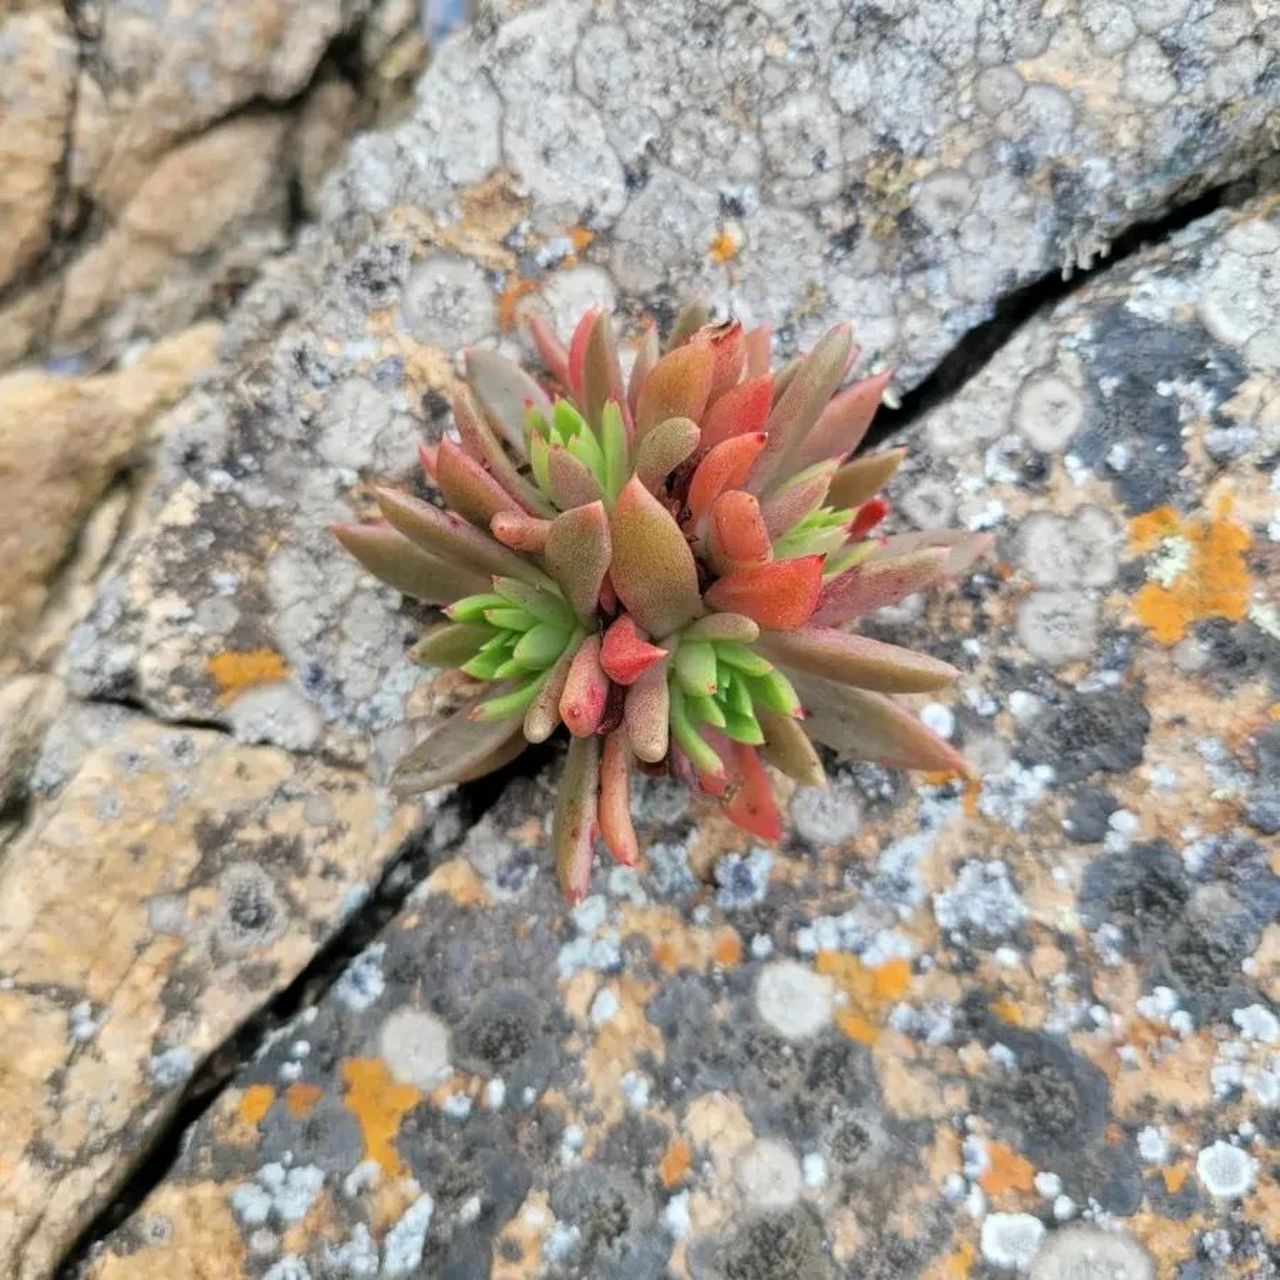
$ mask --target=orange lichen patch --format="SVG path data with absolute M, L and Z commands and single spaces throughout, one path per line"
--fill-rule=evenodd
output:
M 877 967 L 867 967 L 855 956 L 843 952 L 823 951 L 816 956 L 815 967 L 818 973 L 833 977 L 846 997 L 846 1005 L 836 1013 L 836 1024 L 845 1035 L 863 1044 L 873 1044 L 878 1037 L 889 1007 L 903 996 L 909 987 L 912 975 L 909 961 L 897 958 Z
M 1130 524 L 1130 545 L 1137 553 L 1155 552 L 1166 540 L 1177 538 L 1185 541 L 1185 566 L 1174 564 L 1166 578 L 1146 582 L 1131 602 L 1134 615 L 1160 644 L 1172 645 L 1183 639 L 1192 623 L 1213 618 L 1240 621 L 1248 609 L 1250 579 L 1244 555 L 1252 540 L 1248 528 L 1230 519 L 1230 499 L 1219 501 L 1211 518 L 1183 520 L 1167 506 L 1135 517 Z
M 712 242 L 708 252 L 713 261 L 722 264 L 731 260 L 738 255 L 741 245 L 740 237 L 733 230 L 726 228 L 719 233 Z
M 1191 1161 L 1186 1161 L 1179 1164 L 1161 1169 L 1160 1172 L 1167 1191 L 1171 1195 L 1176 1195 L 1184 1185 L 1191 1169 Z
M 730 925 L 716 931 L 712 944 L 711 956 L 716 965 L 722 968 L 736 967 L 742 961 L 743 949 L 741 937 Z
M 580 252 L 590 246 L 595 238 L 595 233 L 589 229 L 576 224 L 568 230 L 568 235 L 576 252 Z
M 343 1101 L 359 1123 L 364 1143 L 364 1157 L 375 1161 L 390 1175 L 399 1176 L 406 1168 L 394 1144 L 403 1116 L 421 1100 L 423 1094 L 417 1088 L 395 1082 L 383 1060 L 374 1058 L 350 1058 L 341 1062 L 341 1072 L 345 1087 Z
M 500 292 L 498 300 L 498 316 L 500 328 L 506 332 L 515 328 L 518 316 L 518 305 L 522 299 L 537 290 L 538 285 L 535 280 L 524 277 L 514 277 L 509 279 Z
M 1034 1185 L 1035 1167 L 1023 1156 L 1007 1144 L 994 1141 L 987 1144 L 988 1167 L 978 1180 L 982 1188 L 989 1196 L 998 1196 L 1010 1191 L 1030 1192 Z
M 1280 703 L 1276 703 L 1271 705 L 1268 711 L 1268 715 L 1271 720 L 1275 722 L 1280 722 Z
M 215 655 L 207 661 L 207 670 L 219 687 L 221 701 L 226 702 L 232 700 L 245 689 L 281 681 L 288 675 L 288 668 L 280 654 L 268 647 L 253 650 L 241 651 L 228 650 Z
M 446 895 L 458 906 L 479 907 L 489 905 L 489 895 L 479 874 L 466 858 L 458 857 L 442 864 L 433 871 L 427 880 L 425 892 L 429 896 L 441 894 Z
M 992 1012 L 1003 1021 L 1014 1026 L 1022 1026 L 1022 1013 L 1017 1003 L 1009 998 L 1003 997 L 991 1003 Z
M 971 1243 L 964 1241 L 951 1253 L 940 1259 L 924 1273 L 923 1280 L 964 1280 L 969 1275 L 976 1257 L 975 1249 Z
M 684 1137 L 676 1137 L 669 1144 L 659 1164 L 659 1175 L 663 1186 L 668 1190 L 674 1189 L 684 1178 L 691 1166 L 692 1154 L 692 1146 Z
M 285 1104 L 291 1116 L 301 1119 L 309 1115 L 323 1096 L 323 1089 L 314 1083 L 296 1082 L 289 1086 L 285 1093 Z
M 257 1084 L 246 1087 L 240 1099 L 237 1111 L 240 1122 L 249 1127 L 255 1127 L 259 1125 L 274 1101 L 276 1092 L 274 1087 L 268 1084 Z

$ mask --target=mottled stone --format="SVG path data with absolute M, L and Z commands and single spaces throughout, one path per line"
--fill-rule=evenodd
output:
M 997 532 L 997 554 L 948 591 L 868 619 L 867 631 L 953 658 L 965 675 L 926 712 L 973 761 L 978 778 L 911 778 L 831 761 L 833 809 L 796 795 L 797 829 L 764 861 L 755 842 L 700 805 L 646 782 L 636 802 L 643 860 L 636 872 L 597 866 L 588 898 L 570 914 L 559 901 L 546 851 L 555 770 L 515 781 L 329 993 L 250 1064 L 198 1125 L 176 1167 L 89 1266 L 95 1280 L 171 1275 L 205 1252 L 227 1259 L 227 1275 L 326 1274 L 336 1250 L 391 1272 L 408 1256 L 429 1275 L 750 1277 L 1057 1276 L 1099 1266 L 1141 1280 L 1213 1258 L 1244 1273 L 1265 1268 L 1276 1224 L 1274 1106 L 1280 866 L 1258 823 L 1275 771 L 1275 487 L 1278 391 L 1267 345 L 1248 324 L 1213 330 L 1190 303 L 1239 246 L 1269 245 L 1275 209 L 1264 201 L 1214 216 L 1098 278 L 1022 327 L 968 385 L 909 429 L 899 528 L 950 494 L 958 523 Z M 303 1216 L 282 1229 L 270 1184 L 285 1149 L 323 1177 Z M 1065 593 L 1088 606 L 1089 644 L 1058 626 L 1047 641 L 1018 622 L 1029 600 Z M 174 536 L 200 507 L 198 485 L 170 477 L 159 518 Z M 1273 259 L 1253 249 L 1254 272 L 1236 274 L 1241 316 L 1266 306 Z M 295 333 L 278 354 L 327 387 L 333 359 Z M 368 253 L 346 284 L 367 291 L 408 261 Z M 1224 462 L 1203 445 L 1209 430 L 1245 425 L 1255 433 Z M 213 705 L 166 683 L 143 684 L 158 708 Z M 138 601 L 173 588 L 158 556 L 132 585 Z M 219 429 L 251 436 L 262 402 L 229 410 Z M 961 194 L 941 188 L 931 216 L 943 220 Z M 265 500 L 247 471 L 240 503 Z M 394 454 L 394 433 L 366 445 Z M 378 387 L 375 358 L 358 376 Z M 487 217 L 509 197 L 490 190 Z M 962 448 L 964 423 L 983 436 Z
M 120 711 L 67 709 L 48 737 L 31 783 L 36 795 L 31 813 L 0 864 L 0 1017 L 6 1048 L 0 1081 L 0 1275 L 28 1280 L 45 1276 L 169 1116 L 202 1060 L 311 959 L 320 941 L 344 918 L 354 893 L 374 879 L 415 827 L 416 807 L 397 807 L 358 775 L 267 748 L 243 748 L 221 733 L 164 727 Z M 303 816 L 314 797 L 323 796 L 330 815 L 323 823 Z M 297 1202 L 299 1169 L 286 1174 Z
M 219 327 L 206 323 L 162 341 L 121 371 L 82 378 L 27 371 L 0 378 L 0 660 L 22 625 L 31 621 L 47 598 L 49 579 L 67 556 L 83 522 L 122 468 L 135 456 L 154 418 L 186 391 L 195 379 L 215 367 Z

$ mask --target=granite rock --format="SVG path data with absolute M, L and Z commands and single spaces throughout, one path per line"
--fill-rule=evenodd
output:
M 1269 1274 L 1280 1242 L 1275 1105 L 1280 1099 L 1280 862 L 1257 817 L 1257 795 L 1273 782 L 1280 676 L 1276 583 L 1280 369 L 1269 326 L 1280 272 L 1280 214 L 1266 198 L 1213 216 L 1097 278 L 1022 329 L 960 393 L 913 424 L 896 517 L 906 529 L 937 514 L 999 534 L 997 556 L 950 591 L 876 614 L 867 630 L 953 658 L 966 672 L 956 691 L 924 710 L 972 758 L 979 778 L 905 778 L 871 766 L 832 763 L 835 793 L 856 798 L 856 819 L 797 790 L 790 801 L 804 816 L 778 850 L 763 850 L 667 782 L 644 782 L 636 804 L 644 861 L 636 872 L 598 865 L 589 898 L 566 914 L 545 853 L 555 771 L 515 781 L 326 995 L 246 1069 L 194 1130 L 175 1169 L 85 1267 L 94 1280 L 193 1274 L 214 1255 L 228 1277 L 369 1275 L 813 1278 L 1117 1275 Z M 1234 431 L 1230 457 L 1208 443 Z
M 33 770 L 31 811 L 0 862 L 0 1018 L 6 1046 L 0 1080 L 0 1276 L 44 1277 L 163 1125 L 205 1057 L 310 961 L 317 947 L 355 908 L 422 819 L 417 806 L 397 806 L 359 775 L 269 748 L 243 748 L 223 733 L 163 726 L 119 709 L 69 707 L 54 721 Z

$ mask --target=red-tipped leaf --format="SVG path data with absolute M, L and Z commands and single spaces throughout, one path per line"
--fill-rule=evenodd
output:
M 729 390 L 712 402 L 702 421 L 702 447 L 707 450 L 733 437 L 762 431 L 772 408 L 772 376 L 766 372 L 762 376 L 753 378 Z
M 501 511 L 521 511 L 519 504 L 478 462 L 448 438 L 440 442 L 437 458 L 437 483 L 449 508 L 480 529 L 488 530 L 493 516 Z
M 509 548 L 530 554 L 541 554 L 545 548 L 552 521 L 548 519 L 512 512 L 498 512 L 490 522 L 490 531 L 497 540 Z
M 672 418 L 687 418 L 699 422 L 705 408 L 710 390 L 714 364 L 714 354 L 707 346 L 690 344 L 677 348 L 661 358 L 650 372 L 640 389 L 635 412 L 635 438 L 638 443 L 658 424 Z
M 893 376 L 893 370 L 887 370 L 860 380 L 834 397 L 822 411 L 816 423 L 795 453 L 795 466 L 802 467 L 816 462 L 847 456 L 860 444 L 870 425 Z
M 776 634 L 785 633 L 802 626 L 812 614 L 818 600 L 822 577 L 822 557 L 810 556 L 774 562 L 770 564 L 736 570 L 715 582 L 706 594 L 706 602 L 711 608 L 744 615 Z
M 665 657 L 668 651 L 648 642 L 629 614 L 623 614 L 613 621 L 604 634 L 601 652 L 601 664 L 609 679 L 620 686 L 630 686 L 646 671 Z
M 772 548 L 757 497 L 742 490 L 731 490 L 720 494 L 711 508 L 711 557 L 716 568 L 725 571 L 767 563 L 772 558 Z
M 787 632 L 763 632 L 757 646 L 765 656 L 787 671 L 816 676 L 867 690 L 889 693 L 929 692 L 944 687 L 959 675 L 957 669 L 947 663 L 924 654 L 830 627 L 808 626 Z
M 898 602 L 908 596 L 938 585 L 948 578 L 948 548 L 926 548 L 891 559 L 876 559 L 854 567 L 825 584 L 812 620 L 815 625 L 838 626 L 866 613 Z
M 710 449 L 698 464 L 690 483 L 686 504 L 695 526 L 707 515 L 717 497 L 725 490 L 740 488 L 745 482 L 757 457 L 764 448 L 767 438 L 762 431 L 729 437 Z
M 575 738 L 595 733 L 600 724 L 608 696 L 608 680 L 600 664 L 601 639 L 598 633 L 594 633 L 583 640 L 572 660 L 559 704 L 561 718 Z

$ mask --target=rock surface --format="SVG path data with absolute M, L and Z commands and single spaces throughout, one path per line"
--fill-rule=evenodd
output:
M 1280 94 L 1266 77 L 1280 27 L 1236 10 L 1179 4 L 1121 10 L 1110 27 L 1088 5 L 1034 17 L 995 6 L 965 5 L 939 25 L 918 14 L 892 25 L 827 6 L 727 9 L 723 25 L 692 21 L 682 2 L 602 8 L 554 2 L 448 43 L 423 81 L 412 116 L 395 129 L 362 136 L 327 188 L 323 232 L 307 238 L 296 262 L 251 289 L 231 328 L 230 352 L 253 376 L 232 376 L 220 395 L 195 402 L 177 430 L 153 520 L 72 649 L 76 689 L 85 697 L 130 696 L 163 717 L 232 720 L 210 663 L 225 651 L 275 654 L 291 674 L 292 703 L 238 733 L 359 755 L 370 733 L 395 732 L 408 686 L 397 634 L 369 582 L 335 557 L 324 525 L 367 503 L 360 480 L 410 465 L 412 438 L 440 428 L 454 350 L 464 342 L 507 343 L 518 308 L 545 304 L 563 323 L 589 301 L 663 313 L 677 294 L 703 288 L 751 320 L 772 320 L 786 344 L 809 339 L 832 318 L 851 316 L 868 361 L 897 360 L 909 387 L 1008 289 L 1067 263 L 1184 191 L 1233 173 L 1260 148 Z M 644 87 L 640 95 L 610 91 L 623 82 Z
M 366 111 L 353 89 L 334 72 L 321 70 L 336 44 L 354 45 L 349 63 L 372 84 L 371 103 L 386 92 L 372 82 L 421 61 L 422 43 L 410 0 L 167 0 L 155 6 L 108 2 L 74 7 L 74 28 L 61 2 L 0 6 L 0 366 L 44 350 L 116 352 L 136 333 L 155 336 L 185 325 L 247 283 L 264 258 L 286 247 L 296 201 L 307 207 L 344 137 Z
M 412 4 L 111 4 L 71 42 L 82 64 L 68 107 L 56 58 L 0 84 L 2 106 L 35 100 L 71 134 L 51 171 L 34 136 L 20 172 L 50 211 L 4 242 L 18 264 L 0 299 L 11 354 L 56 334 L 78 344 L 181 323 L 249 259 L 260 274 L 227 322 L 222 372 L 153 424 L 186 375 L 135 413 L 127 379 L 155 361 L 47 391 L 67 439 L 64 395 L 105 394 L 102 439 L 40 544 L 91 550 L 25 646 L 50 673 L 0 686 L 0 1020 L 10 1045 L 0 1075 L 0 1276 L 43 1277 L 157 1139 L 200 1060 L 304 967 L 408 837 L 450 852 L 407 911 L 221 1096 L 172 1172 L 87 1266 L 94 1277 L 320 1278 L 439 1275 L 998 1277 L 1034 1263 L 1040 1280 L 1092 1266 L 1263 1270 L 1280 1234 L 1276 1163 L 1277 763 L 1277 219 L 1266 199 L 1206 221 L 1027 324 L 978 378 L 914 426 L 898 518 L 998 531 L 998 564 L 929 604 L 907 603 L 875 626 L 966 668 L 957 696 L 924 712 L 976 761 L 982 786 L 840 767 L 829 790 L 792 796 L 793 836 L 773 853 L 755 848 L 660 785 L 644 799 L 642 873 L 597 873 L 596 895 L 569 918 L 554 895 L 542 831 L 554 775 L 518 782 L 459 846 L 455 807 L 393 809 L 376 781 L 440 696 L 402 656 L 418 619 L 340 555 L 325 526 L 367 506 L 371 478 L 409 473 L 415 440 L 443 427 L 455 348 L 468 341 L 513 348 L 518 312 L 544 306 L 561 321 L 594 300 L 664 316 L 691 290 L 777 325 L 784 348 L 807 342 L 830 317 L 852 317 L 871 363 L 894 359 L 910 387 L 1012 288 L 1087 257 L 1120 230 L 1239 172 L 1271 144 L 1279 25 L 1268 4 L 850 6 L 497 5 L 439 55 L 403 124 L 363 136 L 314 204 L 321 218 L 291 255 L 262 264 L 288 211 L 286 171 L 318 173 L 350 114 L 341 84 L 315 69 L 333 39 L 359 22 L 365 64 L 394 69 Z M 164 444 L 147 497 L 87 510 L 114 470 L 116 442 L 163 425 Z M 59 5 L 0 3 L 0 59 L 35 59 L 13 22 L 66 31 Z M 94 608 L 60 657 L 51 638 L 93 589 Z M 205 104 L 181 95 L 192 77 L 215 84 Z
M 916 457 L 900 488 L 900 519 L 997 530 L 998 561 L 942 597 L 881 613 L 875 632 L 952 658 L 967 670 L 956 697 L 924 711 L 978 766 L 977 784 L 841 765 L 829 791 L 792 794 L 793 835 L 772 853 L 691 806 L 671 783 L 650 784 L 641 801 L 643 864 L 638 872 L 597 869 L 592 897 L 566 916 L 544 853 L 554 774 L 515 784 L 319 1004 L 274 1041 L 200 1124 L 176 1168 L 86 1269 L 97 1280 L 193 1274 L 213 1255 L 226 1276 L 548 1276 L 757 1278 L 1032 1276 L 1267 1274 L 1280 1243 L 1275 1107 L 1280 1099 L 1280 861 L 1272 839 L 1280 669 L 1278 501 L 1280 358 L 1271 324 L 1280 272 L 1280 218 L 1274 200 L 1213 217 L 1096 281 L 1025 327 L 961 393 L 910 429 Z

